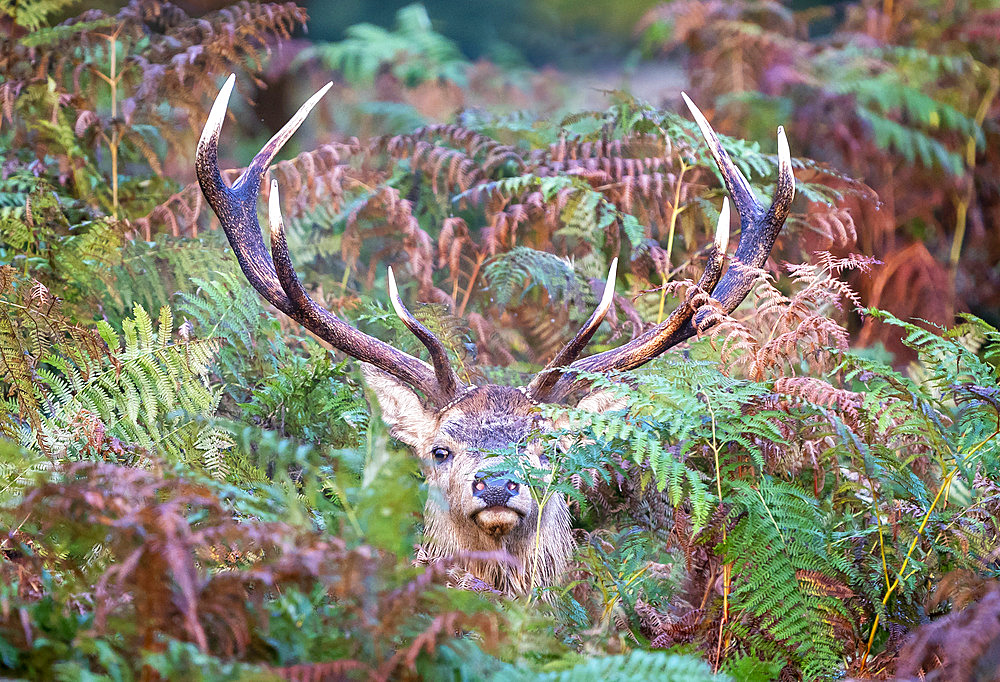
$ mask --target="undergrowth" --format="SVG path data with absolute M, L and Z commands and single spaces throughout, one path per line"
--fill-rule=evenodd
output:
M 923 674 L 946 660 L 929 650 L 972 661 L 989 651 L 955 617 L 988 619 L 995 609 L 1000 469 L 1000 330 L 972 314 L 941 328 L 865 306 L 844 279 L 881 272 L 875 259 L 824 251 L 856 228 L 844 206 L 870 206 L 871 190 L 821 162 L 794 159 L 806 211 L 793 215 L 776 251 L 798 264 L 759 272 L 748 304 L 683 347 L 626 376 L 586 376 L 612 406 L 599 414 L 571 405 L 538 408 L 556 428 L 538 434 L 550 468 L 533 470 L 512 452 L 497 452 L 496 466 L 521 479 L 540 500 L 564 494 L 574 511 L 576 551 L 563 581 L 522 600 L 451 587 L 447 564 L 413 566 L 426 490 L 416 460 L 389 438 L 352 364 L 264 305 L 248 285 L 190 181 L 195 135 L 219 83 L 233 69 L 262 86 L 268 53 L 306 19 L 294 4 L 241 4 L 194 19 L 169 3 L 135 0 L 114 15 L 93 9 L 53 26 L 67 2 L 0 2 L 10 34 L 0 39 L 0 434 L 0 674 L 25 679 L 339 679 L 710 680 L 819 679 Z M 700 270 L 723 190 L 688 118 L 615 91 L 604 111 L 510 113 L 500 105 L 440 113 L 419 105 L 428 97 L 463 103 L 524 96 L 525 73 L 486 78 L 413 7 L 401 11 L 395 31 L 355 26 L 343 43 L 310 47 L 287 67 L 308 81 L 319 62 L 340 72 L 341 107 L 328 118 L 346 134 L 271 169 L 283 186 L 294 260 L 308 291 L 331 311 L 410 353 L 422 352 L 387 305 L 384 265 L 394 264 L 417 316 L 443 340 L 465 380 L 516 384 L 546 361 L 590 311 L 611 258 L 622 261 L 612 313 L 592 345 L 606 349 L 662 319 L 688 277 Z M 849 98 L 879 149 L 958 174 L 991 131 L 933 87 L 930 80 L 972 73 L 942 57 L 921 84 L 881 91 L 860 86 L 843 72 L 822 94 Z M 762 45 L 751 27 L 786 16 L 776 7 L 754 19 L 712 3 L 679 3 L 652 18 L 675 22 L 670 40 L 649 23 L 651 45 L 684 41 L 683 20 L 703 9 L 726 15 L 745 55 Z M 722 141 L 762 196 L 773 190 L 775 155 L 735 136 Z M 853 344 L 848 328 L 864 318 L 893 329 L 911 364 Z M 852 48 L 827 48 L 814 60 L 816 78 L 867 60 Z M 927 62 L 928 52 L 884 47 L 876 64 L 880 74 Z M 227 140 L 250 138 L 236 159 L 267 134 L 239 112 L 227 125 Z M 996 68 L 982 54 L 967 84 Z M 940 128 L 908 122 L 936 114 Z M 719 56 L 694 54 L 699 70 Z M 747 57 L 740 77 L 757 73 Z

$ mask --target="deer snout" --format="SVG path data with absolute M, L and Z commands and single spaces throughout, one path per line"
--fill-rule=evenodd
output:
M 519 495 L 520 484 L 501 475 L 495 475 L 491 478 L 485 477 L 476 477 L 472 484 L 472 492 L 473 496 L 482 500 L 486 506 L 504 506 L 513 497 Z

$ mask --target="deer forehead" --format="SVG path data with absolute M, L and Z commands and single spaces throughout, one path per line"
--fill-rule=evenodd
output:
M 523 439 L 537 422 L 538 417 L 534 410 L 535 405 L 520 389 L 490 385 L 475 389 L 441 414 L 439 433 L 469 449 L 482 450 L 498 448 Z

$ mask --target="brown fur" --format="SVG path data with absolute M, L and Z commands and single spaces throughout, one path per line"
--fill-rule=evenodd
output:
M 442 410 L 427 409 L 411 389 L 371 365 L 363 365 L 366 379 L 375 392 L 385 420 L 396 437 L 409 445 L 420 458 L 431 490 L 425 508 L 426 543 L 420 557 L 432 562 L 443 557 L 460 557 L 471 552 L 507 552 L 520 564 L 516 569 L 496 561 L 466 561 L 460 566 L 495 590 L 512 595 L 528 594 L 533 586 L 551 585 L 562 574 L 573 549 L 569 511 L 563 497 L 553 494 L 540 510 L 530 490 L 524 489 L 506 504 L 511 509 L 490 507 L 484 511 L 484 503 L 471 493 L 485 454 L 516 442 L 535 467 L 541 467 L 537 445 L 527 442 L 529 431 L 540 424 L 532 402 L 521 389 L 493 385 L 473 388 Z M 453 454 L 449 461 L 438 465 L 431 454 L 436 447 L 447 447 Z

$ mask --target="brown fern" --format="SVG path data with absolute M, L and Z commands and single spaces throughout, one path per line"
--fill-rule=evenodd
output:
M 7 74 L 0 95 L 4 118 L 14 125 L 13 114 L 20 98 L 27 96 L 35 85 L 53 84 L 59 107 L 75 108 L 76 134 L 83 138 L 87 132 L 108 131 L 124 123 L 125 139 L 137 145 L 149 159 L 156 161 L 146 142 L 132 127 L 139 122 L 157 126 L 182 153 L 190 138 L 169 135 L 173 127 L 161 114 L 160 102 L 165 98 L 170 102 L 173 115 L 184 115 L 194 130 L 207 98 L 217 86 L 211 74 L 247 69 L 259 70 L 271 39 L 290 36 L 291 31 L 305 20 L 305 12 L 291 3 L 280 5 L 243 2 L 195 20 L 170 3 L 134 0 L 115 15 L 92 9 L 61 25 L 67 29 L 53 36 L 43 49 L 33 49 L 21 41 L 9 41 L 0 52 L 0 70 Z M 117 75 L 119 89 L 128 95 L 120 102 L 121 120 L 117 122 L 98 112 L 96 96 L 100 81 L 93 63 L 108 51 L 112 39 L 125 45 L 125 55 Z M 17 143 L 32 144 L 33 137 L 18 134 Z M 131 49 L 140 41 L 150 41 L 140 53 Z
M 786 266 L 800 288 L 791 296 L 785 296 L 768 281 L 764 273 L 760 273 L 755 291 L 755 304 L 751 324 L 740 323 L 730 318 L 713 328 L 710 334 L 713 342 L 722 339 L 722 359 L 731 366 L 743 368 L 752 379 L 760 380 L 780 366 L 786 365 L 792 370 L 798 362 L 804 362 L 820 371 L 829 366 L 828 348 L 847 350 L 848 330 L 826 315 L 830 308 L 842 310 L 842 300 L 846 299 L 858 306 L 861 302 L 852 289 L 837 276 L 850 269 L 867 269 L 875 263 L 874 259 L 859 256 L 837 259 L 827 253 L 818 253 L 815 264 Z
M 18 415 L 3 413 L 0 417 L 0 427 L 11 439 L 18 440 L 17 425 L 24 419 L 30 424 L 42 451 L 51 455 L 41 427 L 42 407 L 38 399 L 40 382 L 35 372 L 40 364 L 47 361 L 53 348 L 58 345 L 66 355 L 81 371 L 84 378 L 89 378 L 88 371 L 101 359 L 106 357 L 117 363 L 101 337 L 94 331 L 72 322 L 61 310 L 62 302 L 51 294 L 41 282 L 21 275 L 10 265 L 2 265 L 0 269 L 0 385 L 6 395 L 13 395 L 18 407 Z
M 353 633 L 344 640 L 350 651 L 341 661 L 272 669 L 287 679 L 342 679 L 359 671 L 366 678 L 389 679 L 413 668 L 417 657 L 464 630 L 476 629 L 489 649 L 501 639 L 498 616 L 487 608 L 473 613 L 437 608 L 434 593 L 449 577 L 447 561 L 429 568 L 401 586 L 391 589 L 372 577 L 394 571 L 395 558 L 366 546 L 348 548 L 341 539 L 273 523 L 239 519 L 215 490 L 195 481 L 161 476 L 154 459 L 151 469 L 137 469 L 102 463 L 79 463 L 61 467 L 52 481 L 27 490 L 21 503 L 9 512 L 22 529 L 1 544 L 0 575 L 18 571 L 32 584 L 32 575 L 52 567 L 74 571 L 74 557 L 54 550 L 61 538 L 101 543 L 103 560 L 81 568 L 94 610 L 94 630 L 99 634 L 110 630 L 125 633 L 135 647 L 162 652 L 167 638 L 191 642 L 201 650 L 226 658 L 252 659 L 250 647 L 255 632 L 267 625 L 264 600 L 270 592 L 295 587 L 307 593 L 320 586 L 348 619 L 336 625 Z M 16 613 L 0 613 L 0 630 L 5 638 L 23 629 Z M 414 636 L 407 633 L 415 613 L 429 614 L 429 624 Z M 39 558 L 13 565 L 19 546 L 36 547 Z M 21 640 L 35 636 L 29 623 Z

